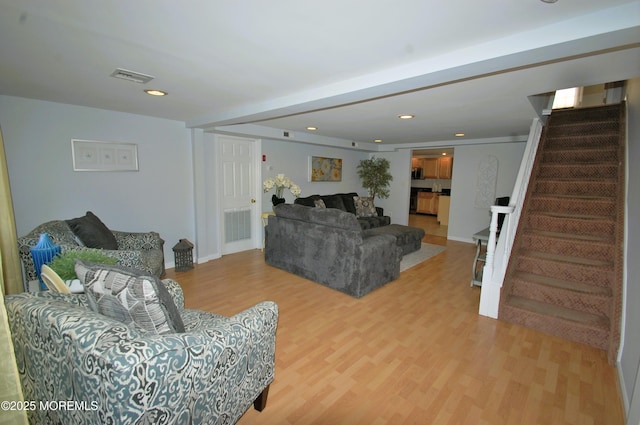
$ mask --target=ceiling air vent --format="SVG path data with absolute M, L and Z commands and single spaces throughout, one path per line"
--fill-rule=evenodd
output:
M 155 78 L 152 76 L 136 72 L 118 68 L 109 75 L 112 77 L 122 79 L 134 82 L 145 84 Z

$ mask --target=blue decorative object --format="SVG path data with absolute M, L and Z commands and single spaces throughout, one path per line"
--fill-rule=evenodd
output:
M 61 252 L 61 247 L 53 242 L 47 233 L 42 233 L 37 244 L 30 249 L 30 251 L 40 284 L 42 291 L 47 289 L 41 277 L 41 271 L 42 265 L 46 264 L 52 260 L 57 254 Z

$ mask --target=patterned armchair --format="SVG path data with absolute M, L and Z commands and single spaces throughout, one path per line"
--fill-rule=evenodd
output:
M 167 279 L 163 281 L 178 308 L 185 326 L 185 332 L 162 335 L 147 335 L 134 328 L 90 310 L 85 295 L 51 293 L 47 291 L 6 296 L 6 306 L 25 400 L 38 402 L 37 409 L 28 411 L 30 423 L 47 424 L 110 424 L 114 425 L 137 424 L 234 424 L 253 405 L 259 411 L 265 406 L 269 386 L 274 377 L 275 338 L 278 316 L 278 306 L 272 302 L 262 302 L 232 317 L 225 317 L 203 311 L 184 309 L 183 291 L 175 281 Z M 40 403 L 66 402 L 66 408 L 44 408 Z
M 165 274 L 163 249 L 164 241 L 157 232 L 127 232 L 111 230 L 111 234 L 115 237 L 117 244 L 117 250 L 107 249 L 101 250 L 104 254 L 117 259 L 120 265 L 145 271 L 159 277 Z M 70 250 L 89 249 L 83 245 L 73 232 L 66 220 L 53 220 L 40 225 L 23 237 L 18 238 L 19 255 L 23 266 L 26 282 L 37 280 L 37 274 L 30 251 L 30 248 L 37 244 L 41 233 L 47 233 L 56 244 L 61 246 L 62 252 Z

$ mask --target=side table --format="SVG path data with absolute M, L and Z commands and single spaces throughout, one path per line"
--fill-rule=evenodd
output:
M 271 216 L 275 216 L 275 213 L 272 211 L 266 211 L 261 214 L 261 218 L 263 227 L 263 239 L 262 248 L 264 251 L 265 241 L 264 229 L 268 223 L 268 217 Z
M 479 286 L 483 285 L 482 284 L 482 270 L 484 266 L 486 259 L 486 247 L 488 243 L 490 231 L 488 227 L 474 234 L 472 237 L 477 246 L 476 252 L 473 264 L 472 275 L 472 279 L 470 285 L 472 288 L 474 285 Z M 484 250 L 482 249 L 484 244 Z

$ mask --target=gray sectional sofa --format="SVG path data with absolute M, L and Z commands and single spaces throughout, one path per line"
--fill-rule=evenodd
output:
M 364 230 L 356 215 L 336 208 L 318 208 L 295 204 L 281 204 L 274 208 L 276 216 L 271 216 L 265 229 L 265 259 L 266 263 L 322 284 L 358 298 L 398 277 L 402 254 L 402 249 L 396 242 L 396 237 L 390 234 L 375 234 L 374 229 Z

